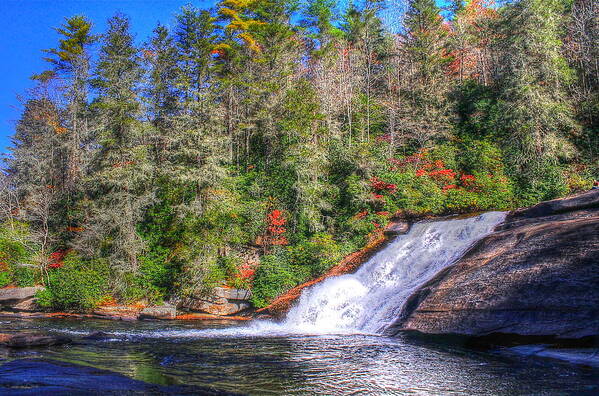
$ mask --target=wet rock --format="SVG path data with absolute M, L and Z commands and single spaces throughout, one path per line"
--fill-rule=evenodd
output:
M 12 348 L 23 348 L 42 347 L 67 344 L 73 341 L 69 338 L 64 336 L 40 334 L 24 334 L 0 334 L 0 345 Z
M 191 297 L 184 300 L 180 303 L 181 308 L 193 311 L 202 312 L 210 314 L 223 316 L 236 314 L 250 308 L 252 304 L 248 301 L 251 297 L 251 292 L 248 290 L 216 287 L 210 296 L 202 297 Z
M 132 379 L 118 373 L 86 366 L 50 360 L 38 359 L 21 359 L 6 363 L 0 367 L 0 394 L 23 395 L 105 395 L 135 394 L 144 395 L 148 394 L 157 395 L 173 394 L 208 395 L 234 395 L 207 387 L 179 386 L 163 386 Z
M 99 318 L 113 320 L 136 320 L 140 313 L 140 309 L 135 307 L 127 306 L 102 306 L 95 309 L 92 313 L 95 316 Z
M 8 288 L 0 289 L 0 310 L 23 312 L 35 312 L 38 308 L 35 302 L 35 296 L 38 291 L 44 290 L 44 287 L 40 286 L 34 287 L 26 287 Z
M 523 336 L 549 336 L 566 339 L 599 336 L 599 206 L 599 189 L 571 198 L 547 202 L 511 213 L 498 231 L 481 240 L 455 264 L 443 270 L 413 294 L 407 301 L 397 322 L 388 330 L 388 334 L 396 334 L 400 331 L 416 331 L 429 334 L 458 334 L 470 336 L 483 336 L 491 334 L 513 334 Z
M 140 312 L 139 319 L 175 319 L 176 315 L 176 307 L 168 305 L 163 305 L 165 306 L 149 307 L 144 309 Z
M 396 236 L 405 234 L 409 232 L 411 226 L 409 222 L 405 221 L 395 221 L 388 225 L 384 231 L 385 235 L 390 236 Z
M 105 332 L 101 331 L 95 331 L 84 337 L 83 338 L 87 340 L 103 340 L 107 339 L 111 337 L 111 335 Z

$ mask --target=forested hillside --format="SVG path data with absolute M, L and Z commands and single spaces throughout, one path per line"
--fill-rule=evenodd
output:
M 599 15 L 595 0 L 522 0 L 494 5 L 490 0 L 453 1 L 450 9 L 440 10 L 434 0 L 407 0 L 404 19 L 384 22 L 380 17 L 384 2 L 369 0 L 339 11 L 332 0 L 222 0 L 213 11 L 184 6 L 170 28 L 160 24 L 141 46 L 136 45 L 127 16 L 115 14 L 104 32 L 95 31 L 93 22 L 82 16 L 68 17 L 57 30 L 61 37 L 54 48 L 43 50 L 48 67 L 33 77 L 37 87 L 26 95 L 6 167 L 0 180 L 0 286 L 43 284 L 47 287 L 38 300 L 53 309 L 88 309 L 108 300 L 151 303 L 209 292 L 215 286 L 252 287 L 254 304 L 260 308 L 284 291 L 327 270 L 343 256 L 361 248 L 396 214 L 444 214 L 511 209 L 587 189 L 599 174 Z

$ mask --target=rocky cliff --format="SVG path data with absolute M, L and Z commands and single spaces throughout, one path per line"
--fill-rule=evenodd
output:
M 599 335 L 599 190 L 593 190 L 573 197 L 545 202 L 532 207 L 511 212 L 495 232 L 477 243 L 458 262 L 442 271 L 420 288 L 408 299 L 398 320 L 387 332 L 392 335 L 402 331 L 414 331 L 430 334 L 454 334 L 472 336 L 482 336 L 499 333 L 523 336 L 544 336 L 572 339 Z

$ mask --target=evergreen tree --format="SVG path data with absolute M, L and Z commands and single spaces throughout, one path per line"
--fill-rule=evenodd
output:
M 64 186 L 69 196 L 69 205 L 73 205 L 73 193 L 77 192 L 80 187 L 80 183 L 85 162 L 88 158 L 82 148 L 84 143 L 88 137 L 88 117 L 87 110 L 90 58 L 90 47 L 98 38 L 91 33 L 92 23 L 82 16 L 69 17 L 61 27 L 55 29 L 62 37 L 57 48 L 45 50 L 50 56 L 44 59 L 54 67 L 50 72 L 61 78 L 65 85 L 64 99 L 66 103 L 65 124 L 66 131 L 62 135 L 62 140 L 61 144 L 64 148 L 67 162 L 67 167 L 64 177 Z M 33 77 L 41 80 L 48 77 L 48 73 Z
M 144 126 L 140 122 L 141 104 L 139 98 L 139 84 L 142 74 L 138 52 L 134 44 L 127 17 L 118 14 L 108 20 L 108 32 L 104 35 L 95 77 L 93 84 L 97 91 L 97 99 L 93 102 L 94 114 L 99 123 L 97 141 L 99 147 L 94 158 L 93 169 L 88 186 L 90 193 L 90 211 L 84 233 L 77 247 L 82 251 L 88 251 L 87 245 L 94 248 L 93 254 L 108 258 L 116 273 L 121 276 L 137 271 L 139 266 L 138 259 L 144 248 L 144 243 L 138 234 L 137 227 L 143 218 L 144 211 L 152 201 L 153 189 L 150 183 L 153 171 L 150 165 Z
M 574 75 L 562 54 L 561 30 L 563 25 L 563 2 L 559 0 L 523 0 L 503 9 L 501 48 L 503 67 L 500 71 L 501 107 L 501 124 L 505 129 L 508 152 L 513 174 L 519 182 L 523 199 L 529 202 L 553 198 L 564 193 L 565 187 L 559 164 L 575 153 L 569 139 L 578 128 L 573 119 L 573 109 L 567 97 L 566 88 L 573 80 Z
M 445 76 L 446 68 L 451 59 L 448 55 L 447 46 L 448 30 L 444 23 L 439 9 L 434 0 L 411 0 L 405 19 L 407 34 L 403 48 L 406 60 L 405 71 L 406 75 L 401 90 L 403 109 L 400 119 L 399 126 L 401 133 L 408 136 L 419 147 L 425 147 L 435 140 L 448 135 L 449 131 L 449 104 L 447 98 L 449 84 Z

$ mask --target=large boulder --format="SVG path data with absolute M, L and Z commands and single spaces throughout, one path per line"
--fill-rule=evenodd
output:
M 162 306 L 149 307 L 142 310 L 139 315 L 139 319 L 175 319 L 177 313 L 175 306 L 167 305 Z
M 40 286 L 34 287 L 21 287 L 0 289 L 0 310 L 6 311 L 27 312 L 36 311 L 38 308 L 35 302 L 35 296 L 38 291 L 44 290 L 44 287 Z
M 392 335 L 402 331 L 415 331 L 431 334 L 455 334 L 473 336 L 482 336 L 498 333 L 526 336 L 544 336 L 573 339 L 599 335 L 599 189 L 571 198 L 542 203 L 534 207 L 510 213 L 505 222 L 497 231 L 478 242 L 458 262 L 442 271 L 420 288 L 408 299 L 398 320 L 387 332 Z
M 180 307 L 189 311 L 200 312 L 223 316 L 232 315 L 239 313 L 252 307 L 250 301 L 251 295 L 250 290 L 216 287 L 210 295 L 206 296 L 195 296 L 187 298 L 180 303 Z

